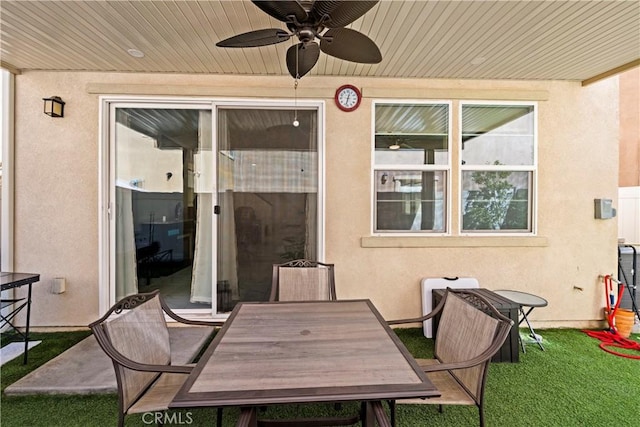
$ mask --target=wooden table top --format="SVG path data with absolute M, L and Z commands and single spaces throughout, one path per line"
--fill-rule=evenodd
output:
M 250 406 L 289 403 L 375 400 L 439 396 L 439 393 L 369 300 L 344 300 L 340 301 L 306 302 L 243 303 L 237 305 L 222 329 L 216 336 L 184 385 L 169 407 L 230 406 Z

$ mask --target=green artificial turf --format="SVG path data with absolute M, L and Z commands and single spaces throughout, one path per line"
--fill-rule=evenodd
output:
M 520 363 L 491 363 L 486 392 L 485 414 L 487 426 L 511 427 L 550 426 L 569 427 L 588 426 L 619 427 L 640 425 L 640 361 L 608 354 L 598 347 L 599 341 L 578 330 L 568 329 L 538 330 L 543 337 L 546 351 L 541 351 L 536 345 L 528 344 L 526 353 L 520 353 Z M 117 424 L 117 397 L 112 395 L 68 396 L 2 396 L 0 402 L 0 423 L 3 427 L 44 426 L 111 426 Z M 446 406 L 443 413 L 439 413 L 436 405 L 397 405 L 398 427 L 442 426 L 453 427 L 478 425 L 477 408 L 463 406 Z M 0 369 L 2 389 L 88 335 L 87 331 L 50 334 L 33 334 L 33 339 L 42 339 L 43 343 L 29 351 L 29 364 L 25 367 L 20 359 L 13 360 Z M 332 405 L 292 406 L 271 407 L 259 414 L 261 418 L 303 417 L 323 414 L 331 416 L 354 413 L 359 407 L 354 404 L 345 404 L 338 413 Z M 190 411 L 169 411 L 166 425 L 214 426 L 215 410 L 195 409 Z M 421 328 L 395 330 L 412 354 L 417 357 L 431 357 L 434 341 L 424 338 Z M 141 415 L 129 415 L 126 420 L 126 426 L 150 426 L 150 418 L 143 419 Z M 234 426 L 238 410 L 229 409 L 224 411 L 224 426 Z M 632 339 L 639 340 L 639 335 L 633 335 Z

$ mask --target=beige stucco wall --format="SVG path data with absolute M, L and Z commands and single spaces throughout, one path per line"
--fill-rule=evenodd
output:
M 636 68 L 620 74 L 620 97 L 619 101 L 620 105 L 620 156 L 619 187 L 635 187 L 640 186 L 640 68 Z
M 597 276 L 616 272 L 616 220 L 594 220 L 593 198 L 616 198 L 618 174 L 618 81 L 614 78 L 583 88 L 579 83 L 369 79 L 353 78 L 316 78 L 309 76 L 300 81 L 299 96 L 326 100 L 326 261 L 335 263 L 339 298 L 371 298 L 386 319 L 420 314 L 420 281 L 423 277 L 468 276 L 477 277 L 483 287 L 521 289 L 546 297 L 550 306 L 533 312 L 534 323 L 545 326 L 585 326 L 602 317 L 603 287 Z M 451 99 L 466 96 L 513 96 L 524 93 L 546 94 L 539 103 L 538 238 L 416 238 L 410 239 L 370 238 L 371 210 L 371 96 Z M 165 94 L 191 94 L 292 99 L 292 80 L 285 77 L 240 77 L 83 73 L 26 72 L 16 77 L 16 197 L 15 270 L 40 272 L 42 281 L 34 288 L 32 324 L 36 326 L 85 325 L 98 317 L 98 186 L 99 109 L 98 94 L 100 90 Z M 346 82 L 360 86 L 365 97 L 359 110 L 344 114 L 332 103 L 335 89 Z M 64 119 L 52 119 L 42 114 L 42 97 L 58 94 L 67 102 Z M 57 295 L 49 293 L 49 285 L 54 276 L 67 278 L 67 293 Z M 457 215 L 453 215 L 453 230 L 457 224 Z M 453 188 L 457 187 L 457 177 L 453 175 Z

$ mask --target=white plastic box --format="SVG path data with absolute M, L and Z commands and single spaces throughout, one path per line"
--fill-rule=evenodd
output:
M 433 310 L 432 289 L 444 289 L 448 287 L 457 289 L 466 288 L 479 288 L 479 284 L 477 279 L 468 277 L 456 277 L 452 278 L 424 278 L 421 283 L 422 297 L 422 312 L 424 316 Z M 433 334 L 432 325 L 432 318 L 423 322 L 423 332 L 425 337 L 432 338 Z

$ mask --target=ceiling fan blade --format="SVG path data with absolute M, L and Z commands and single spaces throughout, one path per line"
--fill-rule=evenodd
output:
M 252 0 L 253 3 L 263 11 L 274 18 L 283 22 L 291 22 L 289 16 L 294 15 L 299 22 L 305 21 L 308 17 L 308 14 L 298 1 L 294 0 L 272 1 L 256 1 Z
M 216 46 L 221 47 L 237 48 L 250 47 L 257 47 L 280 43 L 288 40 L 291 36 L 289 33 L 281 29 L 272 28 L 270 29 L 265 29 L 252 31 L 231 37 L 216 43 Z
M 378 0 L 370 1 L 340 1 L 316 0 L 314 3 L 310 13 L 315 22 L 319 22 L 325 15 L 329 16 L 327 20 L 322 23 L 326 28 L 332 28 L 343 27 L 351 23 L 363 15 L 379 2 Z
M 315 65 L 319 57 L 320 49 L 316 43 L 299 43 L 299 44 L 292 46 L 287 50 L 286 61 L 288 70 L 292 77 L 296 78 L 300 78 L 309 72 Z M 298 65 L 296 69 L 296 58 Z
M 374 64 L 381 62 L 382 58 L 380 51 L 375 43 L 367 36 L 357 31 L 346 28 L 334 28 L 325 32 L 320 43 L 320 49 L 327 54 L 345 60 L 353 62 Z

